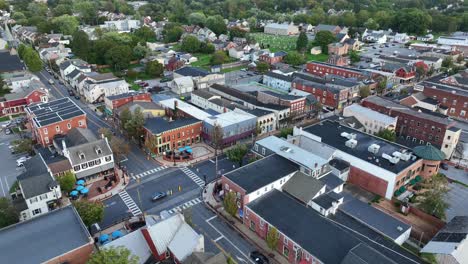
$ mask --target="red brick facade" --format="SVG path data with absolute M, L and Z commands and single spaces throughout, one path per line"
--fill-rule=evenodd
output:
M 139 101 L 140 102 L 150 102 L 152 101 L 150 93 L 140 93 L 136 94 L 129 94 L 129 96 L 116 99 L 112 100 L 108 99 L 105 100 L 109 102 L 106 102 L 106 106 L 111 108 L 110 110 L 116 109 L 126 104 Z
M 397 124 L 395 131 L 400 136 L 410 137 L 409 139 L 421 140 L 425 143 L 429 142 L 434 145 L 441 146 L 443 142 L 446 130 L 449 127 L 445 124 L 438 123 L 438 122 L 431 119 L 427 119 L 418 117 L 417 112 L 410 114 L 406 112 L 400 111 L 397 109 L 390 109 L 380 105 L 364 100 L 363 99 L 362 105 L 366 107 L 384 114 L 394 117 L 398 117 Z
M 153 137 L 155 137 L 156 145 L 152 150 L 153 153 L 158 154 L 162 154 L 164 151 L 169 150 L 177 149 L 180 147 L 191 145 L 195 143 L 200 142 L 200 138 L 202 131 L 202 123 L 200 120 L 199 122 L 189 125 L 166 131 L 162 132 L 163 133 L 157 135 L 153 135 L 149 130 L 145 129 L 145 143 Z
M 305 97 L 296 99 L 294 100 L 289 100 L 283 99 L 280 97 L 272 95 L 268 93 L 258 92 L 257 99 L 259 101 L 263 103 L 270 104 L 274 104 L 291 107 L 290 108 L 290 113 L 300 114 L 305 112 L 306 103 L 306 99 Z
M 323 77 L 324 76 L 328 74 L 332 74 L 345 77 L 366 78 L 365 74 L 359 70 L 345 67 L 338 67 L 334 65 L 323 63 L 313 62 L 311 62 L 306 64 L 306 72 L 314 75 Z
M 316 259 L 309 253 L 303 249 L 296 243 L 283 235 L 280 230 L 278 230 L 279 236 L 278 246 L 276 249 L 277 252 L 287 259 L 291 263 L 312 264 L 312 263 L 316 264 L 321 263 L 318 259 Z M 271 225 L 262 219 L 251 210 L 247 206 L 245 209 L 245 216 L 243 220 L 244 225 L 257 234 L 261 238 L 265 240 L 269 229 Z M 301 252 L 296 256 L 296 251 Z
M 425 86 L 423 92 L 425 96 L 433 98 L 439 101 L 440 105 L 448 108 L 447 115 L 459 118 L 466 120 L 468 119 L 468 96 L 458 93 L 439 89 L 428 86 Z
M 32 134 L 34 139 L 40 144 L 44 146 L 52 145 L 54 136 L 61 134 L 64 135 L 68 133 L 68 131 L 74 128 L 87 128 L 87 123 L 86 114 L 84 114 L 79 116 L 68 119 L 55 123 L 46 126 L 38 127 L 34 127 L 34 122 L 30 121 L 32 125 Z
M 329 90 L 327 91 L 320 88 L 302 84 L 295 79 L 292 83 L 292 87 L 296 89 L 304 91 L 314 95 L 318 101 L 320 101 L 323 105 L 335 108 L 340 108 L 340 102 L 346 101 L 349 95 L 349 89 L 342 89 L 337 93 L 332 92 L 334 91 Z
M 92 242 L 90 242 L 90 243 L 69 252 L 65 254 L 44 262 L 44 263 L 49 264 L 60 264 L 64 263 L 75 264 L 86 264 L 89 259 L 92 253 L 94 248 Z
M 235 192 L 237 196 L 238 198 L 239 196 L 238 202 L 239 208 L 244 208 L 245 205 L 249 203 L 249 197 L 245 190 L 232 181 L 228 178 L 223 175 L 221 178 L 221 182 L 223 190 L 226 193 L 230 191 Z
M 259 56 L 259 61 L 263 61 L 271 65 L 272 64 L 278 63 L 283 61 L 284 56 L 273 56 L 273 57 L 268 54 L 264 54 Z
M 355 167 L 351 165 L 348 178 L 349 182 L 362 188 L 366 190 L 384 197 L 386 196 L 386 191 L 388 187 L 388 182 L 380 178 L 379 178 L 372 174 Z
M 35 103 L 48 101 L 48 98 L 47 93 L 41 90 L 34 90 L 24 98 L 21 98 L 14 100 L 0 102 L 0 116 L 17 114 L 22 113 L 24 113 L 24 108 L 29 105 Z

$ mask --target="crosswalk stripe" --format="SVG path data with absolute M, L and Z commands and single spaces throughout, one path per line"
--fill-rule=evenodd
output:
M 159 166 L 161 167 L 151 169 L 146 171 L 133 176 L 131 177 L 136 180 L 154 173 L 158 172 L 167 168 L 169 167 L 167 166 Z
M 135 216 L 142 214 L 142 212 L 135 202 L 133 200 L 129 194 L 124 190 L 124 191 L 119 192 L 119 195 L 132 214 Z

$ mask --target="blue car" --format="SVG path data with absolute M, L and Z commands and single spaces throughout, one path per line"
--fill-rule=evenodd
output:
M 162 199 L 168 195 L 164 192 L 159 192 L 155 193 L 152 197 L 152 201 L 157 201 L 161 199 Z

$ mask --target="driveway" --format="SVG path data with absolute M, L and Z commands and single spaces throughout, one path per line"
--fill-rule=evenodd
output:
M 468 185 L 468 174 L 465 170 L 461 169 L 457 169 L 453 166 L 449 165 L 448 168 L 448 170 L 440 170 L 440 172 L 444 174 L 450 179 L 462 182 L 463 183 Z
M 458 216 L 465 215 L 463 216 L 468 216 L 468 188 L 460 184 L 454 183 L 450 183 L 449 186 L 450 190 L 445 197 L 446 202 L 449 204 L 449 208 L 446 211 L 446 222 L 450 221 L 453 217 Z

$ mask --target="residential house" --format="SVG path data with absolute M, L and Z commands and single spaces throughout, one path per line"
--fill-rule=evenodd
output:
M 49 98 L 48 91 L 44 88 L 45 86 L 39 81 L 33 80 L 25 87 L 17 89 L 16 92 L 7 94 L 4 96 L 4 100 L 0 101 L 0 116 L 13 115 L 17 114 L 21 114 L 25 112 L 25 107 L 37 103 L 44 103 L 48 102 Z
M 251 137 L 253 135 L 256 128 L 256 124 L 257 120 L 256 116 L 250 114 L 243 111 L 237 110 L 235 110 L 209 117 L 203 120 L 203 127 L 202 136 L 206 142 L 212 143 L 212 137 L 214 129 L 218 126 L 222 129 L 222 144 L 226 146 L 236 144 L 239 140 Z
M 120 115 L 123 110 L 127 109 L 133 114 L 134 114 L 136 109 L 139 109 L 145 118 L 159 117 L 163 117 L 165 114 L 165 110 L 160 106 L 152 101 L 150 102 L 135 101 L 124 105 L 116 109 L 114 113 L 117 120 L 119 120 Z
M 399 43 L 404 44 L 410 41 L 410 36 L 409 36 L 405 33 L 396 33 L 393 38 L 393 41 Z
M 51 144 L 55 135 L 62 134 L 66 134 L 74 127 L 87 128 L 86 113 L 68 97 L 66 97 L 45 103 L 41 103 L 29 106 L 24 109 L 30 122 L 32 135 L 33 139 L 43 146 L 47 146 Z
M 299 28 L 296 26 L 292 24 L 287 24 L 271 23 L 264 26 L 264 33 L 268 34 L 277 35 L 284 35 L 282 36 L 294 35 L 299 34 Z
M 385 72 L 389 72 L 394 74 L 396 78 L 396 80 L 400 83 L 408 83 L 412 81 L 416 78 L 416 70 L 412 67 L 399 63 L 385 63 L 381 66 L 381 70 Z
M 197 90 L 192 92 L 191 97 L 191 103 L 203 109 L 208 109 L 213 110 L 218 113 L 223 113 L 234 110 L 239 105 L 234 102 L 225 99 L 220 96 L 205 90 Z
M 129 91 L 129 84 L 125 80 L 115 77 L 111 72 L 106 74 L 101 74 L 89 76 L 84 80 L 82 88 L 80 92 L 85 98 L 87 102 L 92 103 L 102 101 L 104 101 L 105 97 L 110 96 L 128 93 Z
M 203 89 L 207 88 L 212 84 L 224 84 L 225 80 L 225 75 L 221 73 L 210 73 L 200 68 L 192 67 L 184 67 L 174 71 L 174 79 L 181 77 L 191 77 L 195 86 L 193 87 L 196 89 Z M 186 92 L 191 92 L 190 90 Z
M 229 54 L 229 58 L 230 57 L 238 59 L 241 59 L 244 55 L 244 50 L 242 46 L 235 46 L 237 47 L 232 47 L 228 50 Z
M 37 76 L 29 72 L 17 72 L 19 73 L 10 74 L 7 79 L 6 77 L 4 80 L 5 84 L 7 85 L 10 90 L 11 93 L 21 92 L 24 88 L 28 88 L 33 80 L 40 82 L 39 80 L 40 80 Z
M 37 155 L 24 162 L 25 171 L 17 177 L 18 182 L 19 192 L 14 200 L 14 204 L 19 214 L 21 221 L 24 221 L 56 209 L 58 205 L 58 201 L 62 196 L 60 186 L 46 165 L 41 155 Z
M 151 95 L 152 94 L 148 93 L 131 91 L 130 92 L 117 95 L 114 95 L 105 97 L 105 106 L 106 106 L 105 110 L 107 114 L 112 115 L 114 110 L 121 107 L 122 106 L 132 102 L 152 102 Z
M 26 69 L 24 65 L 21 61 L 14 48 L 10 49 L 12 50 L 0 50 L 0 61 L 3 61 L 0 65 L 0 75 L 3 75 L 15 73 L 22 72 Z
M 194 90 L 195 86 L 194 82 L 191 76 L 181 76 L 183 77 L 178 77 L 173 79 L 169 85 L 172 91 L 178 95 L 183 94 L 191 93 Z
M 50 46 L 48 47 L 40 48 L 38 51 L 40 57 L 44 62 L 48 63 L 52 61 L 57 61 L 64 60 L 70 56 L 71 52 L 72 52 L 70 48 L 66 48 L 62 43 L 57 42 L 53 44 L 48 45 Z
M 145 132 L 145 142 L 151 142 L 151 152 L 159 156 L 167 151 L 175 151 L 182 147 L 191 145 L 200 142 L 202 129 L 202 121 L 192 118 L 181 118 L 173 120 L 158 117 L 154 118 L 147 118 L 144 126 Z
M 316 35 L 319 31 L 328 31 L 336 35 L 342 31 L 342 28 L 336 25 L 332 25 L 320 24 L 316 26 L 314 30 Z
M 398 102 L 401 104 L 410 107 L 420 109 L 424 109 L 433 112 L 438 112 L 447 115 L 447 111 L 444 107 L 440 108 L 440 104 L 436 99 L 429 97 L 425 96 L 422 92 L 418 92 L 407 96 L 407 97 L 403 98 Z
M 69 205 L 26 221 L 21 222 L 7 227 L 0 230 L 0 263 L 10 263 L 13 259 L 15 263 L 58 263 L 85 264 L 88 260 L 93 252 L 94 248 L 94 241 L 80 217 L 78 213 L 72 205 Z M 17 254 L 18 245 L 21 245 L 22 254 Z
M 141 27 L 141 21 L 139 20 L 124 19 L 124 20 L 104 21 L 104 25 L 100 25 L 101 29 L 106 29 L 112 31 L 117 31 L 120 33 L 124 33 L 131 32 Z
M 327 62 L 328 63 L 332 65 L 341 66 L 347 66 L 349 63 L 349 59 L 346 57 L 339 55 L 329 55 Z
M 366 29 L 363 33 L 362 36 L 362 40 L 366 42 L 372 43 L 383 44 L 389 41 L 389 37 L 392 33 L 391 29 L 387 31 L 383 30 L 370 30 Z
M 91 72 L 91 70 L 87 62 L 84 61 L 80 59 L 73 59 L 71 60 L 66 60 L 61 63 L 59 65 L 61 77 L 67 80 L 66 76 L 75 70 L 78 70 L 82 72 Z
M 269 71 L 263 75 L 263 84 L 265 85 L 281 91 L 288 92 L 292 89 L 291 88 L 293 78 L 291 75 L 287 75 L 275 72 L 276 71 Z
M 468 247 L 467 243 L 468 233 L 468 216 L 456 216 L 450 220 L 424 247 L 421 251 L 421 253 L 434 254 L 438 263 L 458 263 L 460 264 L 465 263 L 468 257 Z
M 348 53 L 348 45 L 345 44 L 340 42 L 334 42 L 336 43 L 332 43 L 328 44 L 328 53 L 331 55 L 340 55 L 340 56 L 349 54 Z
M 15 37 L 15 38 L 19 39 L 24 42 L 26 42 L 30 44 L 33 44 L 39 39 L 40 35 L 38 31 L 36 26 L 25 26 L 17 25 L 13 27 L 12 28 L 12 32 Z
M 399 138 L 398 142 L 407 145 L 423 144 L 434 145 L 444 152 L 447 158 L 451 157 L 459 140 L 461 129 L 456 128 L 454 122 L 449 120 L 445 117 L 436 116 L 436 115 L 420 111 L 416 111 L 409 107 L 387 100 L 377 96 L 371 96 L 364 99 L 361 103 L 364 106 L 378 112 L 394 117 L 398 117 L 397 123 L 395 131 Z
M 364 132 L 374 135 L 383 130 L 389 130 L 394 131 L 397 125 L 398 117 L 392 117 L 370 109 L 362 106 L 358 104 L 353 104 L 348 106 L 343 109 L 343 117 L 352 117 L 356 118 L 358 122 L 364 126 Z
M 259 61 L 263 61 L 271 65 L 277 63 L 282 62 L 287 53 L 283 51 L 278 51 L 280 52 L 272 52 L 265 54 L 260 55 L 258 59 Z

